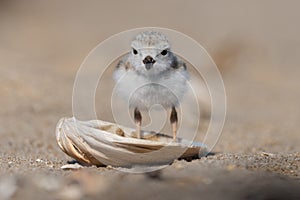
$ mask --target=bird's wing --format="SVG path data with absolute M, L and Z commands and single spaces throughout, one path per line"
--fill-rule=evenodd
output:
M 116 69 L 124 69 L 126 70 L 131 69 L 133 68 L 131 64 L 128 60 L 128 55 L 125 55 L 118 63 L 116 66 Z
M 171 66 L 173 67 L 171 68 L 177 69 L 181 69 L 182 71 L 182 69 L 186 70 L 186 66 L 185 62 L 181 60 L 181 59 L 176 56 Z

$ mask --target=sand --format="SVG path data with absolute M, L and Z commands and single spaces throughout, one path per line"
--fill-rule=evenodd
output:
M 1 107 L 0 112 L 0 199 L 167 199 L 300 199 L 300 153 L 300 139 L 298 123 L 300 118 L 299 103 L 300 26 L 297 26 L 300 15 L 298 11 L 299 5 L 296 1 L 255 1 L 243 2 L 231 0 L 226 2 L 202 1 L 153 3 L 136 1 L 128 4 L 124 2 L 106 3 L 102 2 L 56 1 L 46 2 L 29 0 L 30 1 L 0 1 L 0 103 Z M 178 30 L 194 38 L 205 47 L 217 64 L 223 77 L 227 95 L 227 118 L 222 134 L 211 155 L 188 162 L 183 160 L 177 161 L 158 172 L 149 174 L 129 174 L 107 167 L 87 167 L 74 171 L 65 171 L 59 168 L 72 159 L 63 153 L 57 145 L 55 138 L 55 126 L 60 118 L 72 116 L 72 88 L 78 68 L 89 51 L 100 42 L 113 34 L 132 28 L 145 26 L 159 26 Z M 112 117 L 108 108 L 97 105 L 98 117 L 109 121 Z

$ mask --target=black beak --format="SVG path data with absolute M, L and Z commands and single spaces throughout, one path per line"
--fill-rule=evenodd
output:
M 152 68 L 153 64 L 156 62 L 151 56 L 146 56 L 144 60 L 143 59 L 143 63 L 144 63 L 147 70 L 150 70 L 148 69 Z

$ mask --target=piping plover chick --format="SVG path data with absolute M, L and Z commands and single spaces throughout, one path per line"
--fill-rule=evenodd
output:
M 167 37 L 162 33 L 154 31 L 145 31 L 138 34 L 131 42 L 131 52 L 122 57 L 115 70 L 113 75 L 116 82 L 116 92 L 122 96 L 129 103 L 129 107 L 134 109 L 134 117 L 136 128 L 137 137 L 141 139 L 141 130 L 142 116 L 140 111 L 145 110 L 149 110 L 150 107 L 158 104 L 170 111 L 170 121 L 172 129 L 173 139 L 176 142 L 176 136 L 178 121 L 176 108 L 187 89 L 187 80 L 189 79 L 189 75 L 185 63 L 172 53 L 170 44 Z

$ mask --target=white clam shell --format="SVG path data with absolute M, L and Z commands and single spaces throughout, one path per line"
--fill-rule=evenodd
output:
M 108 165 L 116 167 L 128 167 L 138 165 L 147 166 L 168 164 L 178 158 L 183 158 L 196 157 L 205 154 L 206 148 L 204 144 L 190 142 L 180 138 L 175 142 L 173 142 L 171 137 L 160 133 L 143 132 L 143 139 L 134 138 L 134 134 L 135 130 L 130 128 L 120 126 L 116 124 L 99 120 L 85 121 L 80 121 L 73 118 L 62 118 L 58 123 L 56 129 L 56 137 L 59 147 L 67 154 L 82 164 L 87 165 L 95 165 L 99 166 L 104 165 Z

